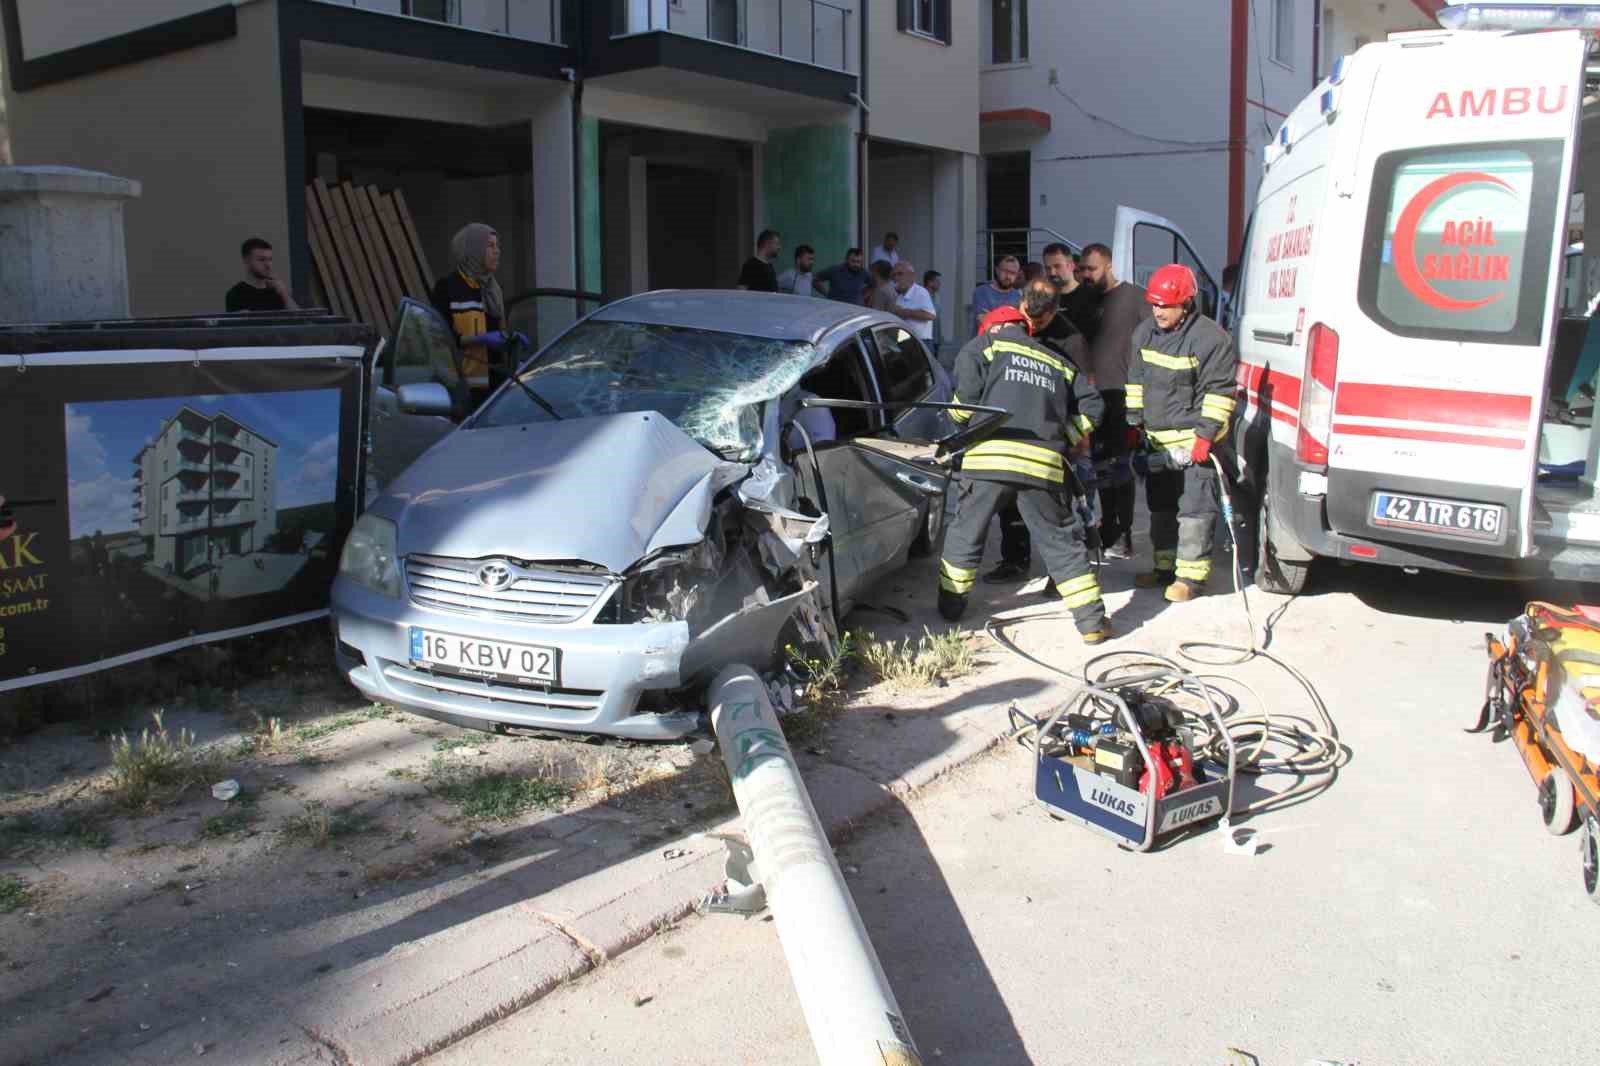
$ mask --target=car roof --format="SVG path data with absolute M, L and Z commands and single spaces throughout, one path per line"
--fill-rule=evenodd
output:
M 775 340 L 818 342 L 844 327 L 852 331 L 876 324 L 902 324 L 899 317 L 831 299 L 733 290 L 663 290 L 633 296 L 611 303 L 593 314 L 595 320 L 696 328 Z

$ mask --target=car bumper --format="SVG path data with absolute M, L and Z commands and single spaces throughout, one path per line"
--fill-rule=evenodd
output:
M 680 688 L 679 664 L 690 637 L 686 622 L 643 624 L 529 624 L 485 619 L 469 614 L 432 610 L 403 599 L 387 598 L 341 578 L 334 583 L 332 599 L 336 656 L 340 670 L 365 696 L 423 713 L 467 718 L 490 724 L 607 735 L 642 740 L 673 740 L 699 729 L 703 717 L 696 712 L 638 713 L 642 693 Z M 414 666 L 410 658 L 410 629 L 413 625 L 448 634 L 552 647 L 559 651 L 560 674 L 557 686 L 537 687 L 484 681 L 436 673 Z

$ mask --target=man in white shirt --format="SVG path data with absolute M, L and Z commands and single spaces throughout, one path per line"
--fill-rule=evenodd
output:
M 915 268 L 909 260 L 901 260 L 892 272 L 897 296 L 893 312 L 907 321 L 910 332 L 931 347 L 933 343 L 937 313 L 932 297 L 924 286 L 917 283 Z
M 897 250 L 899 238 L 897 233 L 891 231 L 885 233 L 882 243 L 873 249 L 868 260 L 868 266 L 876 262 L 883 261 L 889 263 L 891 267 L 898 266 L 902 259 Z
M 810 245 L 802 244 L 796 248 L 794 266 L 778 276 L 778 289 L 780 293 L 800 295 L 809 297 L 814 295 L 813 276 L 815 257 L 814 249 Z

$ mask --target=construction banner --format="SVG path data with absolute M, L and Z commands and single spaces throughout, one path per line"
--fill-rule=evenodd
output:
M 313 619 L 326 613 L 340 548 L 361 504 L 365 330 L 340 325 L 294 328 L 266 326 L 253 330 L 153 330 L 88 347 L 83 336 L 0 334 L 0 638 L 0 691 L 68 677 L 191 645 Z

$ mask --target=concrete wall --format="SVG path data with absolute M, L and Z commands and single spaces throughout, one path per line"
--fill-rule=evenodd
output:
M 1151 0 L 1135 5 L 1107 5 L 1084 0 L 1032 0 L 1030 7 L 1030 62 L 986 69 L 982 74 L 982 111 L 1031 108 L 1051 114 L 1052 128 L 1046 135 L 984 135 L 983 152 L 1030 151 L 1033 159 L 1030 211 L 1033 226 L 1050 228 L 1077 242 L 1109 241 L 1116 207 L 1123 203 L 1167 216 L 1184 228 L 1201 256 L 1216 273 L 1225 265 L 1228 216 L 1228 130 L 1230 41 L 1228 6 L 1220 3 L 1203 10 L 1187 0 Z M 1304 0 L 1296 10 L 1296 56 L 1292 70 L 1256 53 L 1271 32 L 1271 2 L 1258 0 L 1248 68 L 1246 136 L 1255 148 L 1246 153 L 1247 209 L 1260 177 L 1259 146 L 1277 127 L 1273 111 L 1286 112 L 1311 88 L 1312 0 Z M 1163 24 L 1182 27 L 1179 33 L 1150 32 Z
M 238 37 L 16 95 L 6 84 L 6 107 L 14 152 L 20 164 L 68 164 L 141 181 L 144 194 L 126 207 L 131 309 L 138 316 L 221 311 L 225 291 L 242 275 L 237 247 L 247 236 L 260 236 L 277 246 L 280 277 L 288 274 L 288 231 L 276 4 L 260 0 L 240 6 Z
M 873 137 L 960 152 L 978 152 L 978 116 L 980 100 L 977 52 L 980 43 L 977 0 L 952 0 L 952 42 L 949 46 L 898 30 L 897 0 L 855 0 L 868 6 L 868 98 L 871 106 L 870 127 Z M 1052 0 L 1068 8 L 1068 0 Z
M 769 134 L 762 161 L 762 183 L 765 215 L 760 225 L 778 230 L 783 236 L 785 250 L 778 264 L 780 272 L 792 266 L 794 249 L 803 242 L 815 247 L 820 270 L 841 260 L 846 249 L 851 245 L 855 226 L 853 171 L 854 137 L 850 123 L 841 123 L 776 130 Z
M 16 0 L 22 33 L 24 58 L 30 59 L 67 50 L 214 8 L 229 0 Z M 253 0 L 231 0 L 238 6 Z
M 1321 70 L 1326 75 L 1340 56 L 1352 54 L 1365 44 L 1385 41 L 1390 33 L 1439 28 L 1436 20 L 1424 17 L 1414 4 L 1396 1 L 1378 5 L 1367 0 L 1328 0 L 1323 9 Z

